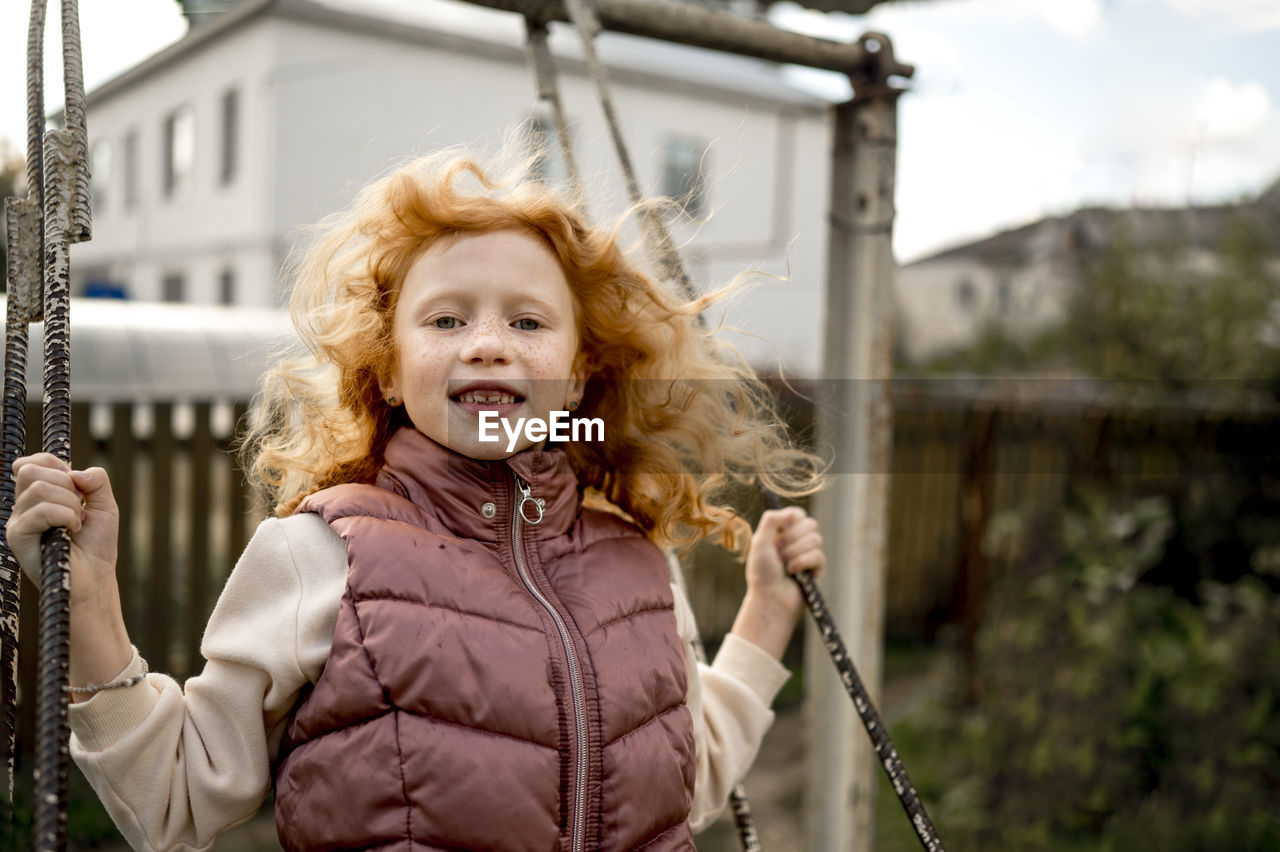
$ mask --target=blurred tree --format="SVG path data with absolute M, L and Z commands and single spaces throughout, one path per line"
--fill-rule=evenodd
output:
M 1280 842 L 1280 819 L 1271 806 L 1280 782 L 1280 708 L 1274 686 L 1280 671 L 1280 636 L 1274 629 L 1280 613 L 1280 522 L 1272 474 L 1254 472 L 1248 475 L 1207 474 L 1181 499 L 1078 491 L 1065 509 L 1040 518 L 1028 513 L 1012 526 L 1015 558 L 995 594 L 981 644 L 986 693 L 969 718 L 971 772 L 980 780 L 987 810 L 987 841 L 1000 837 L 1021 849 L 1054 848 L 1068 836 L 1096 849 L 1274 850 Z M 1199 565 L 1198 577 L 1181 591 L 1169 582 L 1170 562 Z M 1215 522 L 1223 501 L 1242 516 L 1234 525 Z M 1220 547 L 1228 542 L 1239 551 L 1235 559 L 1225 558 Z
M 903 372 L 929 375 L 963 373 L 988 375 L 1042 373 L 1083 374 L 1097 378 L 1151 381 L 1156 390 L 1180 389 L 1203 383 L 1244 383 L 1280 386 L 1280 243 L 1271 224 L 1275 219 L 1265 195 L 1252 203 L 1196 210 L 1082 210 L 1066 218 L 1056 227 L 1067 234 L 1052 267 L 1053 287 L 1064 294 L 1067 311 L 1063 324 L 1027 334 L 995 316 L 982 325 L 969 343 L 919 364 L 899 363 Z
M 1280 375 L 1280 332 L 1275 311 L 1280 308 L 1280 277 L 1269 263 L 1276 253 L 1260 225 L 1244 208 L 1227 214 L 1218 244 L 1197 259 L 1188 248 L 1190 241 L 1183 228 L 1170 222 L 1140 246 L 1122 220 L 1114 229 L 1110 245 L 1100 252 L 1081 251 L 1076 257 L 1079 272 L 1063 340 L 1075 365 L 1100 378 L 1153 379 L 1164 385 L 1177 387 L 1200 381 L 1274 382 Z

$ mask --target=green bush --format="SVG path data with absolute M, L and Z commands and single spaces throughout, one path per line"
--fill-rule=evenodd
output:
M 918 744 L 920 767 L 943 839 L 954 848 L 1135 850 L 1280 850 L 1280 580 L 1280 517 L 1240 517 L 1211 535 L 1196 499 L 1173 501 L 1166 497 L 1120 498 L 1095 493 L 1082 495 L 1051 517 L 1025 517 L 1011 527 L 1015 557 L 996 586 L 979 639 L 980 698 L 972 705 L 938 703 L 902 722 L 895 736 Z M 1204 558 L 1243 538 L 1252 550 L 1245 566 L 1212 566 Z M 1174 570 L 1199 577 L 1194 584 L 1168 582 Z

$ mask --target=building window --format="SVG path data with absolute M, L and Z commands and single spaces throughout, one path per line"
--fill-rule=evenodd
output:
M 221 142 L 220 180 L 222 185 L 228 185 L 235 179 L 238 167 L 239 103 L 238 90 L 232 89 L 223 94 L 221 105 L 222 129 Z
M 136 130 L 131 130 L 125 135 L 123 147 L 124 195 L 124 207 L 126 211 L 132 210 L 136 207 L 138 199 L 138 142 Z
M 113 150 L 110 142 L 102 139 L 93 146 L 91 154 L 91 165 L 92 205 L 95 215 L 102 214 L 106 209 L 109 198 L 109 191 L 112 175 L 112 162 Z
M 997 281 L 996 288 L 996 311 L 1000 316 L 1004 316 L 1008 314 L 1012 307 L 1012 288 L 1011 281 L 1006 277 L 1002 277 Z
M 224 268 L 220 274 L 219 279 L 219 300 L 222 305 L 235 305 L 235 278 L 234 271 L 229 268 Z
M 182 302 L 184 298 L 185 280 L 183 273 L 171 272 L 165 274 L 162 279 L 162 288 L 161 299 L 165 302 Z
M 194 159 L 195 136 L 194 111 L 189 105 L 184 105 L 168 115 L 164 123 L 164 137 L 163 188 L 165 197 L 172 198 L 184 189 L 190 180 Z
M 675 137 L 668 140 L 664 148 L 664 162 L 662 182 L 662 194 L 679 202 L 690 216 L 697 217 L 704 215 L 707 210 L 707 146 L 704 142 L 687 137 Z
M 957 283 L 955 293 L 955 298 L 957 306 L 966 310 L 971 310 L 975 307 L 977 293 L 973 282 L 968 278 L 961 278 Z

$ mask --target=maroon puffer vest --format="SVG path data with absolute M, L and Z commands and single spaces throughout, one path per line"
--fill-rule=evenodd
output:
M 293 712 L 276 772 L 276 815 L 280 838 L 288 850 L 372 848 L 402 850 L 449 849 L 558 850 L 693 849 L 688 821 L 695 767 L 692 721 L 685 703 L 687 675 L 664 558 L 635 527 L 607 513 L 581 509 L 577 482 L 562 452 L 530 450 L 502 462 L 477 462 L 452 453 L 414 430 L 403 429 L 392 439 L 376 486 L 344 485 L 311 495 L 298 510 L 319 512 L 347 543 L 349 573 L 328 661 L 318 681 Z

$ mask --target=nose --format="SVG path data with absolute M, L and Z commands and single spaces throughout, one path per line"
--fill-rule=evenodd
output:
M 499 364 L 508 362 L 510 340 L 502 323 L 492 320 L 486 320 L 473 325 L 460 352 L 461 359 L 466 363 Z

